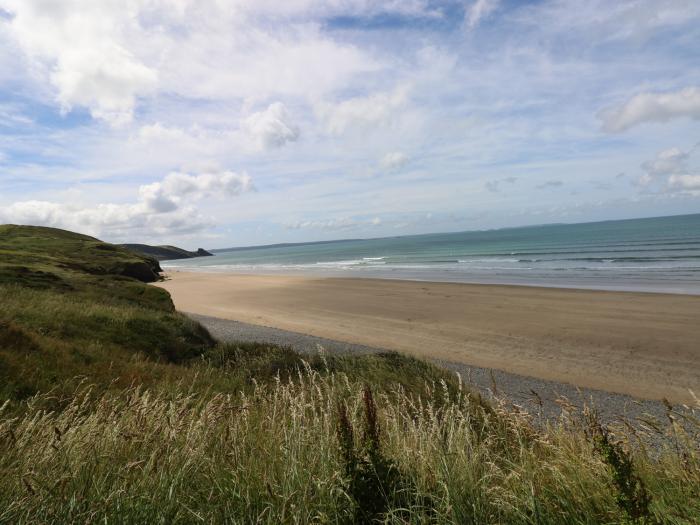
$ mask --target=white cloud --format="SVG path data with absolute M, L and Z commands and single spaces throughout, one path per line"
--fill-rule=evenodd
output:
M 350 98 L 336 104 L 322 103 L 317 106 L 317 113 L 321 119 L 328 134 L 339 135 L 351 130 L 367 131 L 375 127 L 389 124 L 400 110 L 405 107 L 408 101 L 408 89 L 404 86 L 400 86 L 392 92 L 377 93 L 366 96 Z
M 157 93 L 173 94 L 190 99 L 218 99 L 252 98 L 258 101 L 277 96 L 321 98 L 327 93 L 347 86 L 357 74 L 378 70 L 379 62 L 356 46 L 329 38 L 322 30 L 323 17 L 352 13 L 363 14 L 384 12 L 428 14 L 423 2 L 385 2 L 345 1 L 329 3 L 317 1 L 266 2 L 203 0 L 64 0 L 58 3 L 39 0 L 0 0 L 0 7 L 12 15 L 6 24 L 13 40 L 30 60 L 37 78 L 50 82 L 56 100 L 65 112 L 77 107 L 87 108 L 93 117 L 117 126 L 131 122 L 139 100 Z
M 644 187 L 655 185 L 662 191 L 673 192 L 697 189 L 698 177 L 689 166 L 692 154 L 700 147 L 700 143 L 686 151 L 676 147 L 666 149 L 659 152 L 654 159 L 643 162 L 641 167 L 644 172 L 635 182 L 636 185 Z
M 695 175 L 685 174 L 683 175 L 671 175 L 668 180 L 668 185 L 672 188 L 684 190 L 700 190 L 700 175 Z
M 313 1 L 268 2 L 204 0 L 189 1 L 183 21 L 153 37 L 151 54 L 159 56 L 161 82 L 163 89 L 188 98 L 226 100 L 245 98 L 255 102 L 286 97 L 314 99 L 348 86 L 357 75 L 379 69 L 378 61 L 355 45 L 331 38 L 324 30 L 325 16 L 335 16 L 349 11 L 353 6 L 344 1 L 328 3 Z
M 94 118 L 104 120 L 113 125 L 120 125 L 131 121 L 137 97 L 151 94 L 155 90 L 158 76 L 155 70 L 145 65 L 127 46 L 126 32 L 138 28 L 138 19 L 130 6 L 114 1 L 94 3 L 89 1 L 69 0 L 62 2 L 45 2 L 37 0 L 4 0 L 0 5 L 12 15 L 10 26 L 12 33 L 28 56 L 40 66 L 56 90 L 56 97 L 63 111 L 70 111 L 73 106 L 87 107 Z
M 299 138 L 300 132 L 299 127 L 293 122 L 291 117 L 285 106 L 280 102 L 271 103 L 264 111 L 257 112 L 250 115 L 243 120 L 242 125 L 244 129 L 259 147 L 261 149 L 269 149 L 281 147 L 288 142 L 294 142 Z
M 129 240 L 167 235 L 176 236 L 200 231 L 212 226 L 211 221 L 202 216 L 193 208 L 187 207 L 168 213 L 152 213 L 141 204 L 100 204 L 88 207 L 70 204 L 35 200 L 17 202 L 0 211 L 0 221 L 5 222 L 56 227 L 84 233 L 99 237 L 107 237 L 111 240 Z
M 171 143 L 184 141 L 188 139 L 188 134 L 180 128 L 174 127 L 169 127 L 164 125 L 157 121 L 156 123 L 142 126 L 138 132 L 138 139 L 142 142 L 148 144 L 153 143 L 164 142 Z
M 208 197 L 236 196 L 253 188 L 251 176 L 244 174 L 239 174 L 229 171 L 221 171 L 195 175 L 179 172 L 170 173 L 160 182 L 144 185 L 139 188 L 139 196 L 141 201 L 151 210 L 157 213 L 167 212 L 177 209 L 184 199 L 199 200 Z
M 465 16 L 465 22 L 468 28 L 472 29 L 478 26 L 481 21 L 491 15 L 499 6 L 500 0 L 475 0 L 471 6 L 466 9 Z
M 157 76 L 156 72 L 139 63 L 129 52 L 115 45 L 110 45 L 105 48 L 86 51 L 63 52 L 51 77 L 51 81 L 59 89 L 58 99 L 63 111 L 70 111 L 74 105 L 88 107 L 94 118 L 101 119 L 113 125 L 124 125 L 132 120 L 136 97 L 154 92 Z
M 382 157 L 379 164 L 382 169 L 387 170 L 397 170 L 405 166 L 409 159 L 407 155 L 399 151 L 388 153 Z
M 419 16 L 433 18 L 441 15 L 440 11 L 431 6 L 432 2 L 428 0 L 319 0 L 287 0 L 283 3 L 276 0 L 231 0 L 227 2 L 239 13 L 251 15 L 278 18 L 292 18 L 304 15 L 322 18 L 342 15 L 351 16 L 373 16 L 388 13 L 419 17 Z
M 688 117 L 695 119 L 700 119 L 700 87 L 688 87 L 678 91 L 662 93 L 643 93 L 636 95 L 620 106 L 607 109 L 602 111 L 599 116 L 603 121 L 603 130 L 614 133 L 624 131 L 634 126 L 647 122 L 666 122 L 675 118 Z
M 316 24 L 307 24 L 278 30 L 260 25 L 259 21 L 252 21 L 250 26 L 242 19 L 212 21 L 218 15 L 214 11 L 201 23 L 205 26 L 186 38 L 179 36 L 169 37 L 169 56 L 162 66 L 161 75 L 163 85 L 185 97 L 225 100 L 237 98 L 251 98 L 257 101 L 281 97 L 318 98 L 349 85 L 357 75 L 378 70 L 379 64 L 369 54 L 350 44 L 336 42 L 324 35 Z
M 378 227 L 382 224 L 381 218 L 377 217 L 367 219 L 361 219 L 349 217 L 343 217 L 324 220 L 311 220 L 291 222 L 286 223 L 285 226 L 288 229 L 315 229 L 327 231 L 350 230 L 365 226 Z
M 258 145 L 251 144 L 251 140 L 241 130 L 224 128 L 203 127 L 198 124 L 192 124 L 185 128 L 174 125 L 167 125 L 158 121 L 154 123 L 141 126 L 136 132 L 130 135 L 127 143 L 130 149 L 129 153 L 139 160 L 143 165 L 150 165 L 155 162 L 157 169 L 166 169 L 173 164 L 174 155 L 180 165 L 195 163 L 204 158 L 221 158 L 226 152 L 257 151 Z
M 689 152 L 685 152 L 676 147 L 660 151 L 655 159 L 644 162 L 641 167 L 650 177 L 656 177 L 681 172 L 685 167 L 685 163 L 689 156 Z
M 90 206 L 34 200 L 16 202 L 0 210 L 0 222 L 6 222 L 57 227 L 86 233 L 100 237 L 105 236 L 111 239 L 133 240 L 137 237 L 175 236 L 201 231 L 213 225 L 212 221 L 201 215 L 192 204 L 205 198 L 218 199 L 237 195 L 252 189 L 252 179 L 246 174 L 239 174 L 229 171 L 212 171 L 194 175 L 180 172 L 170 173 L 161 181 L 139 187 L 137 202 L 122 204 L 98 204 Z

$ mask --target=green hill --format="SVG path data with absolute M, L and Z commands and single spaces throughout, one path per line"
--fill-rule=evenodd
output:
M 5 273 L 17 272 L 17 275 L 28 274 L 24 278 L 28 284 L 33 278 L 30 273 L 47 270 L 56 277 L 69 272 L 81 272 L 93 275 L 118 275 L 135 278 L 144 282 L 155 282 L 161 269 L 155 258 L 136 254 L 124 248 L 103 242 L 91 237 L 58 229 L 32 226 L 0 225 L 0 263 Z M 40 280 L 39 274 L 35 274 L 36 279 Z
M 14 399 L 25 398 L 38 392 L 60 387 L 80 374 L 106 385 L 116 377 L 126 380 L 127 359 L 138 353 L 150 358 L 176 362 L 201 353 L 203 348 L 213 345 L 213 341 L 205 330 L 175 311 L 168 292 L 144 283 L 156 281 L 161 270 L 157 261 L 87 236 L 51 228 L 26 226 L 2 225 L 0 231 L 0 395 Z
M 196 251 L 188 251 L 174 246 L 166 245 L 153 246 L 144 244 L 122 244 L 121 246 L 132 251 L 143 255 L 152 257 L 158 260 L 172 260 L 192 258 L 206 256 L 214 255 L 201 248 Z

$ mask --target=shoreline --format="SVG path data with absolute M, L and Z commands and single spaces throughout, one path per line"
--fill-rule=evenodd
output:
M 439 283 L 496 286 L 505 286 L 552 289 L 620 292 L 700 296 L 700 282 L 677 282 L 670 284 L 659 280 L 653 281 L 645 280 L 633 281 L 623 284 L 612 285 L 601 280 L 591 283 L 584 279 L 561 279 L 557 281 L 547 278 L 534 279 L 482 278 L 471 277 L 467 279 L 460 279 L 453 274 L 444 278 L 443 274 L 426 272 L 366 270 L 307 270 L 283 269 L 277 270 L 263 269 L 259 270 L 237 269 L 221 266 L 185 266 L 162 264 L 164 272 L 202 273 L 206 274 L 281 277 L 298 277 L 316 279 L 368 279 L 402 281 L 422 283 Z M 402 276 L 395 276 L 398 272 Z
M 398 351 L 429 359 L 489 369 L 602 391 L 627 394 L 637 398 L 687 402 L 693 399 L 688 389 L 700 392 L 700 297 L 689 295 L 528 287 L 513 285 L 491 285 L 352 278 L 248 275 L 234 273 L 170 272 L 170 279 L 158 285 L 169 290 L 178 310 L 280 329 L 352 344 Z
M 551 280 L 540 282 L 524 279 L 520 282 L 516 279 L 485 279 L 472 278 L 465 280 L 442 278 L 437 274 L 426 277 L 415 274 L 411 277 L 409 272 L 401 271 L 402 277 L 393 276 L 393 272 L 367 272 L 363 275 L 355 274 L 350 274 L 346 271 L 320 270 L 293 270 L 265 271 L 243 270 L 210 266 L 191 267 L 183 266 L 170 266 L 166 264 L 161 264 L 164 273 L 201 273 L 215 275 L 243 275 L 263 277 L 297 277 L 313 279 L 375 279 L 381 281 L 405 281 L 415 283 L 429 283 L 462 284 L 478 286 L 512 286 L 520 288 L 539 288 L 559 290 L 584 290 L 606 292 L 656 294 L 700 296 L 700 283 L 693 282 L 688 285 L 676 282 L 674 286 L 669 286 L 656 281 L 651 284 L 647 281 L 638 281 L 634 284 L 612 286 L 602 283 L 590 284 L 581 279 L 577 282 L 571 279 L 554 282 Z
M 527 376 L 440 360 L 430 360 L 433 364 L 460 375 L 463 384 L 475 390 L 488 399 L 502 399 L 523 409 L 541 421 L 556 421 L 562 414 L 563 404 L 581 414 L 584 405 L 596 409 L 603 424 L 619 423 L 622 419 L 632 421 L 648 416 L 661 420 L 666 417 L 667 409 L 662 401 L 639 399 L 629 395 L 579 387 L 566 383 L 543 380 Z M 187 312 L 181 312 L 206 327 L 217 340 L 230 343 L 251 341 L 290 347 L 301 354 L 313 354 L 321 350 L 333 354 L 343 354 L 356 355 L 387 352 L 391 350 L 326 339 L 297 332 L 292 332 L 276 328 L 195 314 Z

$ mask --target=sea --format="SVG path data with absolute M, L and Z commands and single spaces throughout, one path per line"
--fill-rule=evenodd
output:
M 260 274 L 298 274 L 318 276 L 380 278 L 471 283 L 523 285 L 574 288 L 700 294 L 700 214 L 571 224 L 554 224 L 513 228 L 366 239 L 356 239 L 214 250 L 215 256 L 163 262 L 164 268 L 211 272 L 234 272 Z

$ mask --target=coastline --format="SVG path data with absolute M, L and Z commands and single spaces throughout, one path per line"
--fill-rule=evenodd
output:
M 460 363 L 432 360 L 434 364 L 458 374 L 463 384 L 488 399 L 502 400 L 507 404 L 522 408 L 542 423 L 557 421 L 565 409 L 581 414 L 584 406 L 595 409 L 601 422 L 605 424 L 619 423 L 623 420 L 633 422 L 650 416 L 661 422 L 666 416 L 668 410 L 662 401 L 637 399 L 628 395 L 578 387 L 570 384 L 539 379 L 492 369 L 476 367 Z M 389 350 L 322 338 L 275 328 L 183 312 L 207 328 L 217 340 L 230 343 L 250 341 L 287 346 L 302 354 L 314 354 L 322 350 L 327 353 L 353 355 L 385 352 Z
M 590 279 L 578 278 L 556 278 L 540 276 L 535 277 L 511 276 L 477 276 L 448 271 L 428 270 L 411 270 L 403 269 L 386 270 L 375 268 L 344 270 L 339 269 L 279 268 L 258 267 L 254 269 L 242 268 L 237 266 L 219 265 L 188 266 L 166 263 L 162 265 L 165 272 L 207 273 L 220 275 L 275 276 L 297 276 L 317 279 L 336 278 L 389 280 L 423 283 L 444 283 L 474 285 L 506 286 L 559 289 L 668 294 L 700 296 L 700 281 L 694 280 L 629 279 L 619 280 L 610 277 Z
M 700 297 L 654 293 L 620 292 L 514 286 L 350 278 L 325 278 L 170 271 L 170 280 L 159 284 L 170 292 L 177 308 L 181 311 L 275 328 L 375 348 L 386 348 L 430 359 L 491 369 L 598 390 L 626 394 L 639 398 L 686 402 L 693 399 L 688 389 L 700 391 L 700 350 L 696 344 L 700 337 Z

